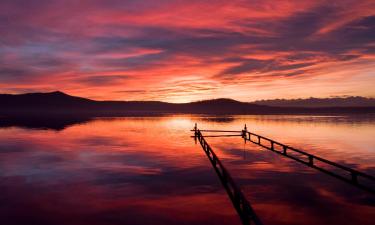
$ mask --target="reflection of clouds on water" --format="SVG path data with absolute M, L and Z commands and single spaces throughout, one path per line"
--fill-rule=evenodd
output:
M 314 122 L 310 119 L 296 123 L 286 117 L 283 122 L 252 116 L 215 117 L 174 115 L 161 117 L 143 117 L 101 118 L 69 126 L 61 130 L 26 129 L 12 126 L 0 129 L 0 188 L 2 195 L 0 206 L 0 218 L 8 224 L 33 224 L 69 223 L 114 224 L 140 224 L 196 224 L 238 224 L 239 220 L 220 182 L 199 145 L 195 145 L 190 130 L 197 121 L 200 128 L 240 130 L 245 123 L 260 134 L 297 147 L 349 163 L 353 166 L 363 167 L 370 171 L 374 162 L 371 152 L 361 147 L 353 154 L 353 142 L 360 143 L 370 149 L 374 143 L 370 135 L 375 125 L 363 122 L 352 125 L 326 118 L 327 122 Z M 244 141 L 238 137 L 225 138 L 206 138 L 209 143 L 246 194 L 261 219 L 268 224 L 327 224 L 337 222 L 344 224 L 372 224 L 370 213 L 374 210 L 374 198 L 352 187 L 309 168 Z M 140 218 L 134 222 L 135 215 Z

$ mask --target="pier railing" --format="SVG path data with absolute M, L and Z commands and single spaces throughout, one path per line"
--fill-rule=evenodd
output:
M 254 224 L 261 225 L 262 223 L 255 213 L 249 202 L 246 198 L 229 173 L 205 139 L 200 130 L 195 127 L 194 131 L 195 133 L 194 137 L 199 141 L 203 149 L 210 161 L 220 180 L 222 184 L 226 190 L 229 197 L 241 220 L 244 225 Z M 234 136 L 242 136 L 240 134 Z
M 246 123 L 244 129 L 240 131 L 230 130 L 200 130 L 200 132 L 215 133 L 220 133 L 220 135 L 205 135 L 205 137 L 225 137 L 240 136 L 246 141 L 248 141 L 280 155 L 291 159 L 336 178 L 355 186 L 361 189 L 375 194 L 375 177 L 366 173 L 357 170 L 323 158 L 307 152 L 295 148 L 249 131 L 248 131 Z M 197 130 L 197 124 L 194 129 L 193 131 Z
M 205 137 L 228 137 L 241 136 L 245 141 L 248 141 L 283 156 L 294 160 L 305 165 L 332 176 L 373 194 L 375 194 L 375 177 L 360 171 L 348 167 L 309 153 L 278 142 L 266 137 L 247 131 L 246 123 L 243 130 L 239 131 L 227 130 L 198 130 L 197 123 L 192 131 L 194 131 L 194 138 L 199 141 L 203 149 L 210 161 L 222 184 L 226 190 L 233 205 L 241 219 L 242 223 L 246 225 L 250 224 L 254 224 L 258 225 L 262 223 L 239 187 L 238 187 L 229 173 L 205 139 Z M 213 133 L 221 133 L 216 135 L 203 135 L 202 132 Z M 327 167 L 327 166 L 333 168 L 330 170 L 323 167 Z
M 375 177 L 365 173 L 331 161 L 323 158 L 298 149 L 292 147 L 281 143 L 271 139 L 248 131 L 245 124 L 245 128 L 241 132 L 244 139 L 262 147 L 285 157 L 289 158 L 325 173 L 348 183 L 357 187 L 375 194 Z M 329 170 L 323 167 L 328 167 L 333 168 Z

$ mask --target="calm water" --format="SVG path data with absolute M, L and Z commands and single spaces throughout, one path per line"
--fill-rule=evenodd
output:
M 91 224 L 241 224 L 239 219 L 216 174 L 199 144 L 195 144 L 189 131 L 197 121 L 199 128 L 241 130 L 245 122 L 251 131 L 368 173 L 375 176 L 375 117 L 289 116 L 242 116 L 226 117 L 175 115 L 177 116 L 111 118 L 87 120 L 20 120 L 0 121 L 0 224 Z M 375 196 L 322 173 L 250 143 L 246 143 L 239 137 L 206 138 L 241 188 L 256 211 L 265 224 L 372 224 L 375 220 Z

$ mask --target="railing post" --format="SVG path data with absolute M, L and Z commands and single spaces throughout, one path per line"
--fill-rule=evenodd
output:
M 311 165 L 312 167 L 313 163 L 313 157 L 314 159 L 313 155 L 309 155 L 309 165 Z
M 261 144 L 260 139 L 261 139 L 259 135 L 258 137 L 258 144 Z
M 247 128 L 246 124 L 245 123 L 244 129 L 242 131 L 242 136 L 245 140 L 246 142 Z
M 287 146 L 283 145 L 283 154 L 286 155 L 287 153 Z
M 274 150 L 274 143 L 275 142 L 271 141 L 271 150 Z

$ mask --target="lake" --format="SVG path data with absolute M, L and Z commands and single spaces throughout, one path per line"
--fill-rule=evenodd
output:
M 106 118 L 67 120 L 16 120 L 0 122 L 0 222 L 6 225 L 19 224 L 88 224 L 92 225 L 101 224 L 242 224 L 227 194 L 200 145 L 195 143 L 191 130 L 196 122 L 199 128 L 230 130 L 240 130 L 247 124 L 248 129 L 253 132 L 375 176 L 375 116 L 310 116 L 306 115 L 238 116 L 170 115 L 166 116 Z M 299 163 L 236 137 L 208 137 L 206 139 L 242 190 L 264 224 L 372 224 L 375 220 L 375 195 L 367 192 Z

